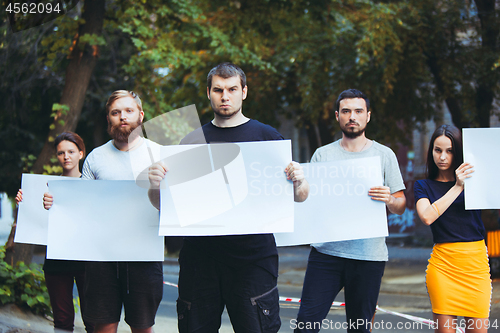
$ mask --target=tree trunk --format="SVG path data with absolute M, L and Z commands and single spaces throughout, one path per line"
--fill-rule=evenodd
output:
M 461 129 L 468 126 L 463 120 L 462 109 L 459 102 L 457 98 L 451 94 L 452 88 L 446 86 L 442 79 L 441 66 L 439 65 L 437 57 L 432 54 L 426 54 L 428 64 L 430 71 L 434 78 L 434 81 L 439 92 L 443 96 L 445 96 L 445 102 L 451 115 L 453 123 L 457 128 Z
M 59 104 L 69 106 L 69 111 L 65 112 L 57 111 L 53 124 L 43 147 L 32 169 L 34 173 L 39 174 L 43 173 L 43 166 L 49 163 L 51 158 L 54 154 L 53 142 L 56 136 L 65 131 L 73 131 L 76 129 L 83 105 L 87 88 L 93 71 L 97 61 L 98 51 L 97 46 L 81 45 L 78 37 L 87 34 L 101 35 L 105 10 L 105 1 L 99 0 L 85 0 L 83 12 L 82 16 L 85 21 L 84 25 L 80 25 L 78 33 L 75 38 L 70 56 L 70 61 L 66 71 L 65 84 Z M 14 246 L 10 247 L 6 255 L 13 264 L 19 261 L 27 263 L 31 262 L 33 251 L 33 245 L 23 245 L 17 244 L 14 250 Z M 14 230 L 14 226 L 8 241 L 13 245 Z M 27 246 L 31 249 L 23 249 Z
M 86 22 L 79 27 L 78 35 L 75 38 L 74 45 L 70 57 L 70 62 L 67 68 L 66 73 L 65 84 L 59 104 L 69 106 L 69 111 L 65 114 L 61 110 L 57 111 L 52 128 L 49 133 L 41 152 L 34 165 L 32 171 L 37 174 L 43 172 L 43 166 L 49 162 L 54 153 L 53 142 L 56 136 L 65 131 L 75 131 L 84 101 L 87 88 L 94 68 L 97 62 L 97 46 L 79 45 L 78 37 L 87 34 L 93 34 L 100 35 L 102 28 L 104 16 L 104 7 L 105 1 L 97 0 L 86 0 L 84 5 L 83 18 Z

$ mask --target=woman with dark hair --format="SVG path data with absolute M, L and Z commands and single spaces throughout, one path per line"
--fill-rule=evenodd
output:
M 487 332 L 489 325 L 489 314 L 491 298 L 491 283 L 487 252 L 484 240 L 485 230 L 479 210 L 465 210 L 464 193 L 464 180 L 471 177 L 473 166 L 468 163 L 463 163 L 461 133 L 455 126 L 441 125 L 431 137 L 427 158 L 427 179 L 416 181 L 414 188 L 417 214 L 423 223 L 431 226 L 434 243 L 433 251 L 426 272 L 426 284 L 432 307 L 433 315 L 436 326 L 435 332 L 455 332 L 457 325 L 464 327 L 466 332 Z M 465 318 L 457 321 L 457 316 Z
M 84 293 L 85 263 L 80 261 L 45 259 L 43 268 L 47 287 L 54 318 L 54 328 L 73 332 L 75 312 L 74 314 L 73 293 L 74 280 L 76 282 L 78 292 L 80 299 L 80 308 L 84 310 Z M 81 177 L 79 165 L 80 160 L 85 156 L 85 146 L 83 140 L 78 134 L 71 132 L 65 132 L 56 137 L 54 144 L 57 158 L 63 170 L 62 176 L 73 177 Z M 84 320 L 86 331 L 90 333 L 94 331 L 94 326 Z M 22 190 L 19 191 L 15 199 L 18 204 L 22 200 Z

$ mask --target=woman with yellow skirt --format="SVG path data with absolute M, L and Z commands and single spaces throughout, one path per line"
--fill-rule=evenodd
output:
M 473 166 L 462 161 L 462 143 L 460 131 L 455 126 L 441 125 L 432 135 L 427 156 L 427 179 L 417 181 L 414 186 L 416 209 L 421 221 L 431 227 L 435 245 L 426 272 L 426 284 L 431 303 L 435 324 L 435 332 L 444 333 L 444 332 L 455 333 L 457 326 L 464 328 L 466 332 L 487 332 L 489 327 L 489 315 L 492 291 L 487 252 L 484 240 L 485 229 L 478 210 L 465 210 L 464 195 L 464 180 L 471 177 Z

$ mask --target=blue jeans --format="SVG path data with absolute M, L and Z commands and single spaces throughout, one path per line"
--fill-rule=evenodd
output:
M 177 301 L 178 327 L 180 333 L 207 333 L 218 332 L 221 324 L 221 316 L 226 306 L 235 333 L 273 333 L 279 330 L 281 323 L 279 316 L 279 298 L 277 286 L 277 278 L 265 269 L 252 264 L 236 269 L 216 260 L 205 253 L 189 248 L 185 242 L 179 257 L 180 268 L 179 279 L 179 297 Z M 277 265 L 277 255 L 263 260 L 275 260 Z
M 297 319 L 297 327 L 294 332 L 318 332 L 321 327 L 322 320 L 326 317 L 335 298 L 342 288 L 344 288 L 347 332 L 351 333 L 358 332 L 369 332 L 371 322 L 376 306 L 385 265 L 385 261 L 368 261 L 349 259 L 322 254 L 312 247 L 309 258 L 302 293 L 301 303 Z

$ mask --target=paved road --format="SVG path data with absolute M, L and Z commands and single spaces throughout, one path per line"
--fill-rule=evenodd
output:
M 426 262 L 430 255 L 431 249 L 390 247 L 389 252 L 390 260 L 387 264 L 379 298 L 379 306 L 384 309 L 427 319 L 433 318 L 425 286 L 425 274 Z M 278 280 L 280 296 L 295 298 L 300 297 L 309 249 L 308 247 L 279 248 L 280 260 L 280 275 Z M 372 333 L 405 332 L 434 332 L 428 326 L 393 315 L 378 311 L 376 315 Z M 177 332 L 177 326 L 175 303 L 177 296 L 177 288 L 165 284 L 163 300 L 158 311 L 155 328 L 156 333 L 170 333 Z M 20 329 L 16 332 L 54 332 L 50 322 L 31 317 L 26 317 L 16 314 L 4 313 L 0 312 L 0 332 L 3 332 L 2 324 Z M 298 303 L 290 302 L 280 302 L 280 313 L 282 325 L 280 332 L 292 332 L 298 308 Z M 343 308 L 333 306 L 324 324 L 322 332 L 345 332 L 341 325 L 345 323 L 345 313 Z M 500 279 L 493 282 L 493 294 L 490 320 L 500 325 Z M 164 267 L 164 280 L 171 283 L 177 283 L 179 268 L 176 259 L 166 259 Z M 233 332 L 229 319 L 225 313 L 220 332 L 225 333 Z M 77 315 L 75 333 L 85 333 L 80 319 Z M 120 333 L 130 332 L 127 324 L 122 320 L 119 327 Z M 336 301 L 343 301 L 342 291 Z M 490 332 L 500 331 L 499 329 Z
M 387 265 L 379 298 L 379 305 L 382 309 L 431 320 L 432 316 L 430 304 L 425 286 L 425 271 L 431 248 L 411 248 L 389 247 L 390 259 Z M 278 280 L 281 297 L 300 298 L 303 280 L 309 252 L 309 247 L 279 248 L 280 260 L 280 275 Z M 377 311 L 372 333 L 400 332 L 435 332 L 428 325 L 413 321 L 391 314 Z M 294 327 L 299 304 L 292 302 L 280 302 L 280 313 L 282 325 L 280 332 L 292 332 Z M 340 325 L 345 324 L 345 310 L 341 307 L 332 307 L 327 319 L 323 324 L 323 331 L 342 332 L 347 331 Z M 175 310 L 176 288 L 165 285 L 164 294 L 164 299 L 160 308 L 158 317 L 175 319 Z M 492 320 L 496 320 L 500 326 L 500 281 L 494 283 L 494 296 L 492 302 Z M 178 266 L 175 261 L 170 261 L 164 267 L 165 281 L 177 283 Z M 226 313 L 223 317 L 221 332 L 233 332 Z M 342 291 L 335 301 L 342 302 L 344 297 Z M 167 332 L 163 326 L 160 330 L 160 321 L 156 332 Z M 171 332 L 175 332 L 175 326 L 167 331 Z

